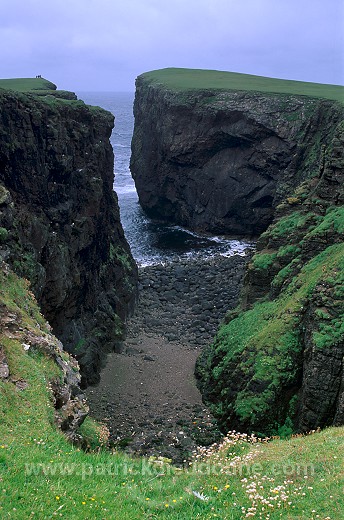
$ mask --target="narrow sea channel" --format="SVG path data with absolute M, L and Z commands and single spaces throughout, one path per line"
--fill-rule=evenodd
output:
M 115 114 L 115 127 L 112 133 L 111 140 L 115 156 L 115 179 L 114 188 L 118 195 L 122 222 L 126 237 L 130 245 L 133 255 L 139 266 L 145 266 L 171 262 L 177 259 L 205 259 L 217 255 L 232 256 L 237 254 L 244 255 L 246 250 L 252 246 L 250 242 L 242 240 L 235 240 L 222 236 L 201 235 L 175 225 L 158 222 L 147 217 L 144 213 L 139 204 L 134 182 L 131 176 L 129 166 L 131 150 L 131 142 L 134 124 L 133 110 L 134 92 L 77 92 L 78 97 L 88 104 L 99 106 Z

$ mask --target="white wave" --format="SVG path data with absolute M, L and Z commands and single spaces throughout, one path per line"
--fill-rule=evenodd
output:
M 120 187 L 122 186 L 116 186 L 115 184 L 114 189 L 117 194 L 123 194 L 136 193 L 136 189 L 135 186 L 126 186 Z
M 118 147 L 119 148 L 124 148 L 129 149 L 132 147 L 129 145 L 125 145 L 118 143 L 114 143 L 113 146 L 114 148 Z

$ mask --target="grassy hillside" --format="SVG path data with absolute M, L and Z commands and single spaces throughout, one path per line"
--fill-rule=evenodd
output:
M 202 451 L 196 456 L 192 465 L 185 469 L 173 468 L 166 460 L 136 459 L 105 449 L 107 428 L 88 419 L 80 429 L 89 448 L 88 452 L 72 446 L 53 423 L 54 410 L 48 381 L 57 376 L 57 368 L 49 358 L 25 349 L 19 338 L 24 329 L 44 335 L 45 323 L 29 290 L 28 283 L 4 268 L 0 273 L 0 318 L 2 322 L 0 341 L 9 365 L 10 377 L 0 380 L 0 517 L 19 520 L 33 518 L 42 520 L 53 518 L 107 520 L 118 518 L 130 520 L 161 518 L 178 519 L 242 519 L 250 517 L 277 519 L 281 517 L 291 519 L 304 518 L 339 519 L 344 506 L 342 490 L 343 435 L 344 428 L 333 428 L 307 436 L 261 443 L 236 433 L 230 434 L 221 445 Z
M 11 90 L 14 90 L 22 92 L 28 92 L 38 90 L 56 90 L 56 85 L 49 81 L 43 78 L 15 78 L 11 79 L 0 79 L 0 88 Z
M 76 101 L 77 97 L 73 92 L 62 90 L 58 90 L 55 84 L 43 78 L 14 78 L 10 79 L 0 79 L 0 89 L 10 90 L 43 97 L 53 103 L 53 98 Z
M 147 72 L 138 77 L 157 84 L 162 84 L 171 89 L 180 90 L 214 89 L 219 90 L 236 90 L 255 91 L 267 93 L 274 93 L 303 95 L 324 98 L 344 102 L 344 86 L 285 80 L 265 77 L 231 72 L 195 69 L 169 68 Z

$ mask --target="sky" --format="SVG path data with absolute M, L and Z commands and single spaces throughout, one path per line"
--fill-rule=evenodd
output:
M 0 0 L 0 78 L 17 77 L 34 77 L 39 74 L 55 83 L 61 89 L 76 91 L 135 91 L 135 77 L 144 72 L 167 67 L 180 67 L 223 70 L 296 80 L 344 85 L 344 0 L 51 0 Z

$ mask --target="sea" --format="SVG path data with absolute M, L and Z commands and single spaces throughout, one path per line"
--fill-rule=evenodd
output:
M 134 125 L 133 109 L 134 93 L 130 92 L 77 92 L 77 96 L 87 104 L 102 107 L 115 115 L 115 125 L 111 138 L 115 159 L 115 172 L 114 189 L 118 196 L 122 226 L 133 255 L 138 265 L 143 267 L 158 264 L 165 264 L 178 259 L 204 259 L 219 255 L 227 256 L 244 255 L 255 246 L 251 241 L 237 240 L 224 236 L 196 233 L 175 224 L 163 222 L 149 218 L 141 208 L 133 179 L 129 167 L 131 151 L 131 142 Z

